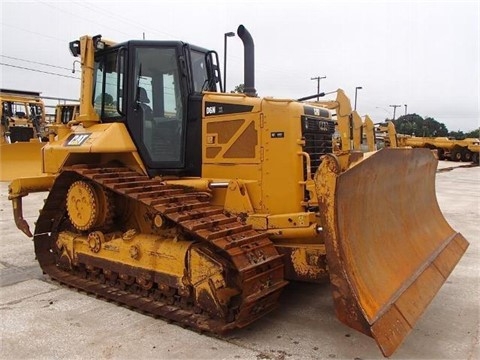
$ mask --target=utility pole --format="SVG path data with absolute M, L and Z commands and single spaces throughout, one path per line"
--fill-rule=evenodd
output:
M 322 77 L 319 76 L 311 78 L 311 80 L 317 80 L 317 94 L 320 94 L 320 81 L 321 79 L 325 79 L 327 77 L 325 76 Z M 319 101 L 319 96 L 317 96 L 317 101 Z
M 389 106 L 394 108 L 393 114 L 393 118 L 392 122 L 393 121 L 395 120 L 396 108 L 402 106 L 400 105 L 389 105 Z

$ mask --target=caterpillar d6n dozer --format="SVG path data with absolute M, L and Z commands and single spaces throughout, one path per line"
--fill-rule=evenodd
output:
M 391 355 L 414 325 L 467 248 L 468 242 L 448 225 L 437 205 L 434 185 L 436 160 L 427 149 L 387 149 L 365 156 L 350 146 L 333 152 L 332 139 L 336 126 L 329 109 L 336 110 L 343 144 L 354 139 L 350 104 L 343 91 L 337 91 L 337 100 L 317 105 L 294 100 L 255 97 L 253 39 L 242 25 L 237 31 L 245 46 L 245 94 L 229 94 L 222 92 L 217 53 L 178 41 L 133 41 L 117 44 L 103 40 L 100 36 L 84 37 L 70 43 L 71 54 L 81 57 L 82 75 L 80 114 L 42 149 L 45 176 L 13 180 L 9 189 L 17 226 L 34 241 L 36 255 L 44 273 L 63 283 L 201 331 L 220 333 L 247 325 L 274 309 L 288 280 L 318 282 L 331 280 L 337 315 L 344 323 L 374 338 L 385 355 Z M 32 191 L 49 191 L 32 235 L 22 213 L 22 197 Z

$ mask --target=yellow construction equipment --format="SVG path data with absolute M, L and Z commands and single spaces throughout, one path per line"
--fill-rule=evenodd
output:
M 59 139 L 57 138 L 62 138 L 65 134 L 70 132 L 70 127 L 75 124 L 77 124 L 77 118 L 79 115 L 80 107 L 80 103 L 72 103 L 68 104 L 57 104 L 55 107 L 55 111 L 54 120 L 49 126 L 49 141 L 54 141 Z
M 478 148 L 474 147 L 479 144 L 479 139 L 472 138 L 468 138 L 460 140 L 456 139 L 452 139 L 445 137 L 420 137 L 400 135 L 397 134 L 397 137 L 399 146 L 406 146 L 428 148 L 437 151 L 440 160 L 448 159 L 454 161 L 471 162 L 478 158 Z
M 1 106 L 0 110 L 2 130 L 2 141 L 10 143 L 30 141 L 32 139 L 46 139 L 47 135 L 45 124 L 45 108 L 39 92 L 0 89 L 0 98 Z
M 2 135 L 0 147 L 0 181 L 8 181 L 20 177 L 42 175 L 42 149 L 46 141 L 55 139 L 58 133 L 62 134 L 62 129 L 68 130 L 70 124 L 74 123 L 79 113 L 79 104 L 75 103 L 55 105 L 55 114 L 47 120 L 49 115 L 45 113 L 45 106 L 43 100 L 37 92 L 7 90 L 1 90 L 0 95 L 2 126 Z
M 393 122 L 388 121 L 386 125 L 378 127 L 378 131 L 382 133 L 387 147 L 401 147 L 424 148 L 434 150 L 440 160 L 448 159 L 454 161 L 460 161 L 478 163 L 479 159 L 480 145 L 480 140 L 476 138 L 456 139 L 452 139 L 445 137 L 421 137 L 399 134 L 397 134 Z
M 55 121 L 53 121 L 57 124 L 61 124 L 66 125 L 71 122 L 75 121 L 79 114 L 79 112 L 80 104 L 74 103 L 65 104 L 67 103 L 63 104 L 60 104 L 56 105 L 55 110 Z
M 363 123 L 363 133 L 366 141 L 367 151 L 371 152 L 377 150 L 378 150 L 376 139 L 375 124 L 374 126 L 373 120 L 368 116 L 370 115 L 365 115 L 365 119 Z M 363 140 L 363 135 L 362 137 L 362 142 Z
M 480 150 L 480 140 L 478 139 L 474 139 L 478 141 L 474 141 L 474 142 L 468 144 L 468 150 L 472 153 L 472 157 L 471 158 L 472 162 L 476 164 L 480 164 L 479 158 Z
M 102 40 L 102 36 L 85 36 L 70 43 L 71 53 L 82 61 L 82 84 L 79 116 L 59 131 L 43 150 L 43 170 L 47 176 L 15 179 L 8 188 L 17 227 L 34 239 L 36 256 L 44 272 L 54 280 L 195 329 L 218 333 L 247 325 L 276 308 L 280 293 L 289 280 L 316 282 L 331 280 L 337 315 L 342 322 L 374 338 L 385 356 L 391 355 L 409 332 L 467 248 L 468 242 L 447 224 L 437 204 L 434 185 L 437 159 L 426 149 L 386 149 L 366 155 L 356 149 L 359 141 L 352 131 L 362 129 L 343 90 L 336 91 L 336 100 L 324 103 L 308 103 L 294 100 L 255 97 L 253 38 L 242 25 L 237 32 L 245 48 L 245 94 L 223 94 L 216 52 L 177 41 L 130 41 L 119 44 Z M 34 191 L 50 191 L 32 234 L 22 214 L 22 197 Z M 333 136 L 336 124 L 329 109 L 335 109 L 341 138 L 340 148 L 334 152 Z
M 41 174 L 41 149 L 48 138 L 48 131 L 45 119 L 45 108 L 39 92 L 0 89 L 0 105 L 1 128 L 0 151 L 0 181 L 5 181 L 22 176 L 32 176 Z

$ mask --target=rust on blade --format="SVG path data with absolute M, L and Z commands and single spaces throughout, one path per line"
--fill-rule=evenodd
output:
M 343 172 L 339 168 L 333 155 L 326 158 L 316 175 L 316 181 L 322 220 L 324 226 L 327 256 L 337 315 L 342 322 L 374 338 L 385 356 L 391 355 L 407 335 L 447 278 L 468 247 L 468 243 L 463 236 L 452 229 L 443 216 L 437 203 L 435 191 L 435 174 L 437 161 L 428 149 L 383 149 Z

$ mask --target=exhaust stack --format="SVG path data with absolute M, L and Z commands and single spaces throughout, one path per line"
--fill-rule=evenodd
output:
M 244 44 L 244 93 L 249 96 L 256 96 L 255 82 L 254 59 L 254 44 L 253 39 L 251 35 L 247 29 L 242 25 L 240 25 L 237 30 L 237 35 L 240 37 Z

